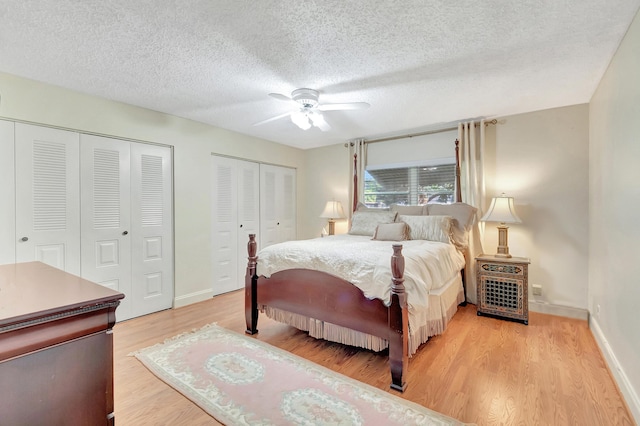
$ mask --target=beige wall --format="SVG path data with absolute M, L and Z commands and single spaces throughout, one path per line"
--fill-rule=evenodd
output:
M 498 124 L 487 128 L 485 167 L 486 193 L 489 200 L 503 192 L 514 197 L 516 212 L 522 220 L 522 224 L 511 224 L 509 230 L 509 246 L 511 255 L 531 258 L 529 277 L 529 301 L 587 310 L 588 231 L 588 105 L 579 105 L 499 118 Z M 486 253 L 495 253 L 497 245 L 497 224 L 486 223 L 483 246 Z M 532 296 L 532 284 L 542 285 L 542 296 Z M 545 307 L 533 304 L 532 309 Z
M 306 186 L 304 191 L 307 195 L 307 200 L 303 207 L 303 211 L 299 215 L 302 220 L 300 238 L 311 238 L 320 237 L 323 227 L 328 230 L 327 220 L 319 217 L 325 206 L 327 201 L 334 200 L 341 202 L 345 215 L 349 215 L 349 189 L 348 184 L 350 177 L 350 170 L 351 160 L 349 156 L 349 150 L 342 144 L 305 150 L 305 173 L 307 177 L 305 182 L 300 183 Z M 335 230 L 336 234 L 346 233 L 348 223 L 346 219 L 336 221 Z
M 640 297 L 640 252 L 638 246 L 640 236 L 640 140 L 640 14 L 633 22 L 590 102 L 590 134 L 589 267 L 589 307 L 592 314 L 590 324 L 600 346 L 636 420 L 640 425 L 640 318 L 638 304 Z
M 298 179 L 304 183 L 304 152 L 300 150 L 242 135 L 188 120 L 104 99 L 84 95 L 60 88 L 5 74 L 0 73 L 0 117 L 62 127 L 75 130 L 84 131 L 174 146 L 175 256 L 175 305 L 179 306 L 206 299 L 212 296 L 210 188 L 210 153 L 221 154 L 297 168 Z M 302 185 L 298 185 L 297 199 L 300 213 L 306 200 Z

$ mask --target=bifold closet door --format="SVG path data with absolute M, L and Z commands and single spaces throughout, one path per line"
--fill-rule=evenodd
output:
M 171 148 L 82 134 L 81 139 L 82 163 L 82 277 L 124 293 L 125 297 L 116 312 L 119 321 L 170 308 L 173 300 L 173 262 Z
M 239 289 L 243 287 L 248 257 L 247 251 L 248 235 L 252 233 L 258 234 L 260 225 L 259 208 L 259 163 L 218 156 L 212 156 L 211 186 L 212 190 L 212 266 L 213 280 L 212 287 L 214 295 L 220 294 Z
M 14 151 L 14 123 L 8 121 L 0 120 L 0 264 L 15 263 L 16 257 L 15 206 L 15 184 Z
M 137 143 L 131 143 L 131 227 L 132 261 L 132 294 L 133 316 L 143 315 L 172 307 L 174 294 L 173 245 L 173 201 L 172 164 L 171 147 Z
M 82 277 L 125 294 L 117 313 L 118 321 L 132 317 L 131 279 L 130 160 L 130 142 L 91 135 L 81 134 L 81 197 L 82 201 L 81 214 L 81 255 Z
M 76 275 L 80 275 L 80 225 L 79 152 L 79 133 L 19 123 L 15 123 L 16 228 L 16 262 L 24 262 L 37 260 Z
M 296 187 L 296 170 L 291 168 L 262 164 L 260 168 L 260 210 L 261 244 L 262 248 L 281 242 L 296 239 L 296 199 L 295 195 Z

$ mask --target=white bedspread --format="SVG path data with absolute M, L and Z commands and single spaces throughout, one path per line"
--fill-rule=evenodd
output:
M 323 271 L 347 280 L 361 289 L 367 298 L 377 298 L 383 301 L 386 305 L 390 305 L 391 275 L 390 264 L 393 251 L 391 241 L 374 241 L 369 237 L 344 234 L 308 240 L 290 241 L 269 246 L 258 252 L 257 274 L 268 277 L 272 274 L 283 270 L 299 268 Z M 402 253 L 405 259 L 404 283 L 408 298 L 410 324 L 421 324 L 425 321 L 429 292 L 448 284 L 465 265 L 464 256 L 451 244 L 421 240 L 401 241 L 403 246 Z

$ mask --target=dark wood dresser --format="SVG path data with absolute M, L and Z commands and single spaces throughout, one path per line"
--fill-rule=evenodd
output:
M 120 293 L 49 266 L 40 262 L 0 265 L 0 425 L 114 425 L 113 382 L 113 347 L 112 328 L 115 322 L 115 311 L 124 295 Z

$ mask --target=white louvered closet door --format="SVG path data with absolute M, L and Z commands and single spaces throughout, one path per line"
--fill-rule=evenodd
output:
M 132 295 L 133 317 L 169 308 L 173 305 L 174 289 L 173 250 L 173 207 L 172 162 L 170 147 L 131 143 L 131 224 L 132 264 Z
M 279 241 L 288 241 L 296 238 L 296 169 L 282 167 L 280 170 L 280 195 L 279 200 L 280 212 Z
M 261 231 L 259 241 L 260 247 L 264 248 L 279 242 L 279 212 L 277 196 L 278 178 L 278 170 L 275 166 L 265 165 L 260 165 L 260 211 Z
M 130 179 L 130 142 L 103 137 L 81 134 L 81 141 L 81 267 L 82 277 L 125 294 L 125 296 L 117 310 L 118 321 L 132 317 L 131 288 L 131 260 Z
M 249 234 L 255 234 L 259 238 L 260 224 L 260 198 L 259 194 L 260 188 L 259 184 L 260 178 L 260 167 L 258 163 L 237 160 L 238 184 L 238 221 L 237 226 L 238 232 L 237 255 L 238 263 L 237 267 L 238 271 L 237 288 L 242 288 L 245 284 L 244 280 L 248 261 L 248 257 L 247 244 L 249 240 Z
M 238 228 L 237 224 L 238 206 L 238 191 L 237 160 L 219 156 L 212 156 L 211 181 L 212 195 L 211 199 L 212 217 L 212 268 L 213 280 L 212 287 L 214 295 L 225 293 L 239 288 L 238 270 L 239 266 L 238 253 Z
M 17 207 L 16 216 L 16 262 L 23 262 L 37 260 L 71 273 L 80 275 L 80 231 L 79 153 L 79 133 L 16 123 L 15 128 L 16 202 Z
M 14 123 L 8 121 L 0 120 L 0 264 L 14 263 L 16 259 L 15 207 L 14 141 Z
M 243 287 L 247 264 L 247 249 L 248 237 L 250 233 L 258 234 L 260 229 L 259 190 L 260 169 L 258 163 L 218 156 L 212 156 L 211 182 L 212 192 L 212 263 L 213 281 L 212 288 L 214 294 L 220 294 L 239 289 Z
M 296 178 L 295 169 L 270 165 L 260 165 L 260 218 L 261 236 L 260 247 L 264 248 L 270 245 L 296 238 Z

